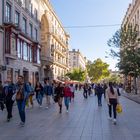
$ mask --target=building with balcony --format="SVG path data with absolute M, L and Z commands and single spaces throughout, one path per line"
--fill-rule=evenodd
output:
M 41 69 L 42 77 L 49 77 L 50 79 L 57 80 L 63 80 L 65 75 L 69 69 L 68 66 L 68 62 L 69 44 L 69 36 L 67 33 L 64 29 L 53 8 L 49 1 L 45 0 L 44 0 L 45 4 L 46 5 L 40 5 L 41 23 L 41 46 L 42 44 L 41 59 L 42 65 Z M 45 11 L 41 11 L 41 9 L 45 9 Z
M 78 50 L 73 49 L 72 51 L 69 51 L 69 64 L 70 70 L 73 70 L 75 68 L 81 68 L 82 70 L 86 70 L 86 57 L 84 57 L 80 51 L 79 52 L 79 48 Z
M 0 10 L 3 10 L 0 13 L 0 41 L 2 40 L 3 44 L 1 48 L 3 47 L 2 51 L 0 51 L 0 77 L 3 81 L 9 78 L 15 82 L 19 74 L 23 75 L 26 81 L 30 81 L 35 84 L 36 80 L 42 80 L 46 77 L 49 77 L 51 79 L 62 79 L 68 70 L 68 44 L 69 36 L 64 29 L 55 12 L 52 6 L 48 0 L 0 0 Z
M 2 0 L 0 2 L 0 49 L 1 47 L 0 52 L 0 81 L 3 81 L 3 75 L 2 77 L 3 73 L 4 66 L 3 61 L 4 63 L 3 58 L 3 40 L 4 32 L 2 26 Z
M 16 80 L 18 75 L 23 75 L 25 81 L 30 81 L 34 84 L 38 79 L 39 81 L 40 73 L 41 62 L 40 57 L 41 48 L 40 41 L 40 22 L 38 19 L 38 13 L 37 9 L 38 7 L 33 6 L 33 4 L 31 0 L 2 0 L 1 4 L 2 6 L 2 15 L 0 15 L 0 19 L 2 16 L 2 26 L 1 26 L 4 32 L 3 35 L 4 35 L 3 46 L 3 53 L 4 57 L 2 66 L 3 80 L 5 80 L 9 77 L 14 83 Z

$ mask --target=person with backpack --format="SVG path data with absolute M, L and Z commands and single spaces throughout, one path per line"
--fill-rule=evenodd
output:
M 16 99 L 19 113 L 21 121 L 19 125 L 23 127 L 25 124 L 26 117 L 25 116 L 25 110 L 26 102 L 28 98 L 30 92 L 30 88 L 29 84 L 24 82 L 24 77 L 20 75 L 19 77 L 18 75 L 18 81 L 16 85 Z
M 6 80 L 4 86 L 3 90 L 5 97 L 5 101 L 7 112 L 7 122 L 9 122 L 12 117 L 12 111 L 14 100 L 13 102 L 12 98 L 15 93 L 15 86 L 9 78 L 7 81 Z
M 0 81 L 0 109 L 3 111 L 5 107 L 4 106 L 4 99 L 5 97 L 3 92 L 3 88 L 2 81 Z
M 98 83 L 96 89 L 96 93 L 98 101 L 98 106 L 102 106 L 102 99 L 103 89 L 101 85 L 101 84 Z
M 46 109 L 48 109 L 51 103 L 50 104 L 51 97 L 53 93 L 53 89 L 52 85 L 49 80 L 50 79 L 45 78 L 47 79 L 44 79 L 44 92 L 46 96 Z
M 106 98 L 108 106 L 109 112 L 109 119 L 112 120 L 112 109 L 113 107 L 113 112 L 114 118 L 113 121 L 115 125 L 116 123 L 116 119 L 117 115 L 116 110 L 117 104 L 119 104 L 119 102 L 117 90 L 114 86 L 112 82 L 109 82 L 109 86 L 106 92 Z

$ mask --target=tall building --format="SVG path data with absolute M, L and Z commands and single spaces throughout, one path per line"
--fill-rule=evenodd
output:
M 50 79 L 54 79 L 63 80 L 65 75 L 69 69 L 68 66 L 68 62 L 69 44 L 69 36 L 64 29 L 56 14 L 53 9 L 50 3 L 46 1 L 47 2 L 46 5 L 48 7 L 44 8 L 46 9 L 41 19 L 41 37 L 42 51 L 41 55 L 42 65 L 42 77 L 49 77 Z M 43 9 L 43 8 L 44 7 L 40 8 Z
M 3 71 L 4 67 L 3 60 L 3 50 L 4 50 L 3 46 L 4 32 L 3 28 L 2 27 L 2 15 L 3 17 L 2 12 L 2 7 L 3 5 L 2 0 L 0 2 L 0 81 L 3 81 Z
M 80 51 L 79 52 L 79 48 L 78 50 L 73 49 L 72 51 L 69 51 L 69 66 L 71 70 L 75 68 L 81 68 L 82 70 L 86 70 L 86 57 L 84 57 Z
M 25 81 L 30 81 L 34 83 L 38 80 L 43 80 L 43 78 L 48 77 L 51 79 L 61 79 L 65 74 L 68 70 L 68 45 L 69 35 L 65 31 L 55 13 L 52 6 L 48 0 L 0 0 L 0 11 L 2 8 L 2 12 L 0 12 L 0 41 L 3 40 L 3 44 L 1 48 L 3 47 L 2 51 L 0 51 L 0 58 L 4 58 L 0 60 L 0 78 L 4 80 L 8 78 L 12 79 L 15 82 L 18 75 L 20 74 L 24 76 Z
M 25 81 L 30 81 L 34 84 L 35 80 L 39 80 L 39 71 L 41 63 L 40 62 L 40 54 L 41 48 L 39 34 L 40 26 L 40 22 L 38 19 L 38 12 L 35 6 L 34 8 L 33 5 L 30 0 L 3 0 L 2 3 L 2 27 L 4 31 L 3 50 L 4 57 L 3 62 L 2 76 L 5 77 L 2 79 L 6 80 L 8 78 L 15 82 L 19 74 L 23 75 Z

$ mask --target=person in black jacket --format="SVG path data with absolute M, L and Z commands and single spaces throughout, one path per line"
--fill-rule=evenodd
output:
M 15 90 L 16 92 L 15 86 L 12 82 L 11 80 L 7 80 L 5 83 L 3 90 L 5 97 L 5 101 L 7 112 L 7 121 L 9 122 L 12 117 L 12 110 L 14 101 L 12 99 L 13 94 L 14 96 Z
M 101 85 L 99 83 L 96 88 L 96 92 L 98 100 L 98 106 L 102 106 L 102 99 L 103 89 Z
M 64 95 L 64 91 L 63 93 L 64 88 L 62 83 L 59 83 L 57 87 L 55 89 L 55 98 L 56 100 L 54 101 L 58 102 L 59 107 L 60 109 L 59 113 L 62 113 L 62 103 Z

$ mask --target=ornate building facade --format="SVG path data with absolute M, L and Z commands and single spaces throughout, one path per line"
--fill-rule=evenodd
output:
M 0 66 L 1 79 L 5 80 L 8 78 L 12 79 L 15 82 L 18 75 L 20 74 L 24 76 L 24 81 L 31 81 L 31 83 L 35 83 L 38 80 L 43 80 L 43 78 L 48 77 L 51 79 L 55 79 L 62 78 L 68 70 L 68 43 L 69 35 L 65 32 L 50 3 L 48 0 L 1 0 L 0 5 L 2 10 L 2 14 L 0 16 L 0 22 L 1 27 L 0 34 L 0 40 L 3 40 L 3 46 L 2 44 L 3 50 L 2 48 L 3 54 L 0 50 L 0 55 L 3 55 L 0 60 Z

